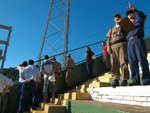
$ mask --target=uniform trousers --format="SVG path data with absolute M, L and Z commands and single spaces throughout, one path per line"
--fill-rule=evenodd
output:
M 56 92 L 58 92 L 58 84 L 60 76 L 59 73 L 55 73 L 56 85 Z
M 32 107 L 33 109 L 38 106 L 36 106 L 37 104 L 37 92 L 36 83 L 32 81 L 33 82 L 28 83 L 24 83 L 22 84 L 21 95 L 19 103 L 19 106 L 18 113 L 23 113 L 26 102 L 30 96 L 31 93 L 32 97 Z
M 143 38 L 136 38 L 134 39 L 133 39 L 129 41 L 128 42 L 128 58 L 130 66 L 131 73 L 132 77 L 132 81 L 133 83 L 137 83 L 140 84 L 139 68 L 138 63 L 139 61 L 142 69 L 142 81 L 143 83 L 148 82 L 150 82 L 150 75 L 148 63 L 147 58 L 147 51 L 145 41 L 144 42 Z
M 73 69 L 67 69 L 66 72 L 66 78 L 65 76 L 66 83 L 66 87 L 72 87 L 73 81 L 74 72 Z
M 127 46 L 126 42 L 122 42 L 115 44 L 111 46 L 112 50 L 111 59 L 111 66 L 112 64 L 111 72 L 113 80 L 117 80 L 116 79 L 120 80 L 120 69 L 121 67 L 122 75 L 122 80 L 128 80 L 129 78 L 128 64 L 127 55 Z

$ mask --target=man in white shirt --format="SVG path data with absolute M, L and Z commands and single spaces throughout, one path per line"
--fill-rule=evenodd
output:
M 7 78 L 8 84 L 9 82 L 9 87 L 5 94 L 2 98 L 2 108 L 1 113 L 5 113 L 7 106 L 8 98 L 10 91 L 10 89 L 13 85 L 13 83 L 11 79 L 9 78 Z M 6 85 L 5 88 L 7 87 Z
M 8 78 L 5 76 L 1 74 L 0 75 L 0 113 L 1 113 L 1 106 L 2 98 L 5 94 L 9 87 L 9 85 Z
M 48 98 L 48 90 L 50 81 L 47 79 L 51 76 L 53 76 L 55 69 L 54 63 L 53 62 L 49 60 L 48 55 L 45 55 L 44 60 L 46 60 L 42 63 L 41 70 L 44 75 L 44 80 L 43 95 L 43 102 L 46 102 Z M 56 97 L 55 96 L 55 82 L 52 82 L 52 98 Z
M 37 105 L 37 85 L 40 78 L 40 73 L 38 69 L 38 67 L 37 69 L 34 65 L 34 61 L 33 60 L 29 60 L 29 66 L 28 66 L 25 68 L 24 69 L 21 73 L 21 78 L 26 81 L 30 81 L 28 82 L 24 82 L 22 86 L 21 95 L 19 105 L 18 113 L 23 113 L 24 109 L 24 106 L 26 105 L 24 105 L 27 100 L 27 98 L 30 96 L 27 94 L 32 94 L 32 108 L 33 110 L 36 109 Z

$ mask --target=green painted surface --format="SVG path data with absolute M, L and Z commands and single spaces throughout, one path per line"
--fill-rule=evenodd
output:
M 128 112 L 123 111 L 112 109 L 106 108 L 98 106 L 96 106 L 89 104 L 82 103 L 70 101 L 67 101 L 66 104 L 66 113 L 130 113 Z

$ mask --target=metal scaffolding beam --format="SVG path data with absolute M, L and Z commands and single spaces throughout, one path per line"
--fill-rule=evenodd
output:
M 41 46 L 39 51 L 38 58 L 36 59 L 40 60 L 46 53 L 47 51 L 47 54 L 52 53 L 49 56 L 63 52 L 67 52 L 68 50 L 68 38 L 69 22 L 70 4 L 70 0 L 51 0 L 50 4 L 47 18 L 44 30 L 44 33 L 42 39 Z M 62 59 L 61 61 L 63 66 L 64 66 L 66 59 L 66 54 L 64 54 L 62 55 Z M 57 47 L 60 47 L 60 45 L 62 46 L 62 50 L 59 50 L 61 49 Z M 52 54 L 53 50 L 55 53 Z M 39 63 L 40 65 L 40 62 Z

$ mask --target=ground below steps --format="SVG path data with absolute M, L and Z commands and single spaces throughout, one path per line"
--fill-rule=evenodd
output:
M 131 113 L 150 113 L 150 107 L 145 107 L 141 106 L 133 105 L 120 104 L 107 102 L 102 102 L 87 100 L 74 100 L 76 101 L 72 101 L 74 102 L 86 104 L 89 104 L 95 106 L 107 108 L 111 109 L 118 110 L 118 113 L 119 113 L 120 110 L 120 112 L 121 113 L 123 113 L 121 111 L 126 111 L 124 113 L 126 112 Z

